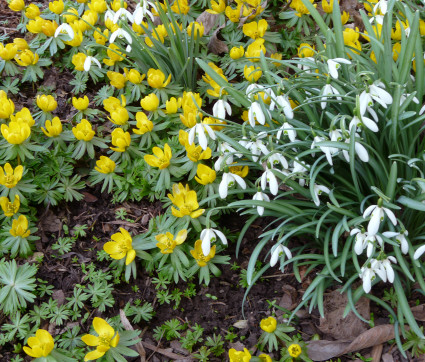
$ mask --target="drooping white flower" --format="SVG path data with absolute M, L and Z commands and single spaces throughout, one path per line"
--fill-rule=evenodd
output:
M 223 163 L 224 161 L 226 165 L 231 165 L 233 162 L 233 155 L 236 155 L 236 150 L 227 143 L 225 142 L 224 142 L 219 145 L 218 150 L 219 148 L 220 155 L 217 159 L 214 165 L 215 171 L 219 171 L 222 169 Z
M 294 115 L 291 105 L 287 96 L 283 95 L 279 95 L 279 96 L 272 97 L 269 109 L 272 111 L 274 110 L 276 106 L 281 109 L 284 113 L 286 117 L 286 118 L 293 119 Z
M 416 260 L 420 258 L 425 252 L 425 245 L 423 245 L 416 249 L 416 250 L 414 254 L 413 259 Z
M 425 105 L 420 109 L 419 114 L 420 115 L 422 115 L 425 111 Z
M 350 235 L 356 235 L 355 240 L 354 250 L 357 255 L 360 255 L 363 251 L 363 250 L 367 249 L 366 253 L 367 257 L 371 256 L 376 245 L 377 242 L 382 248 L 383 244 L 383 238 L 379 235 L 371 235 L 367 232 L 359 229 L 355 227 L 350 233 Z
M 322 89 L 321 94 L 322 95 L 321 102 L 321 108 L 324 109 L 326 108 L 328 96 L 329 97 L 337 96 L 336 97 L 337 100 L 342 100 L 342 98 L 338 95 L 340 95 L 339 91 L 331 85 L 330 84 L 326 84 Z
M 382 107 L 387 108 L 387 105 L 391 105 L 393 100 L 391 95 L 384 89 L 384 85 L 381 81 L 377 81 L 370 85 L 369 84 L 369 88 L 368 93 L 366 90 L 361 93 L 359 98 L 360 104 L 360 115 L 363 115 L 365 112 L 367 107 L 373 107 L 373 101 L 378 102 Z
M 270 113 L 267 109 L 265 114 L 259 102 L 255 101 L 251 105 L 248 110 L 248 119 L 251 126 L 251 127 L 255 127 L 255 123 L 257 122 L 262 125 L 264 125 L 266 121 L 266 115 L 267 115 L 269 119 L 271 117 Z
M 120 8 L 114 15 L 113 19 L 113 23 L 116 24 L 117 24 L 119 20 L 127 20 L 132 23 L 134 22 L 134 19 L 133 14 L 132 14 L 127 10 L 124 8 Z
M 358 116 L 354 116 L 351 121 L 349 125 L 349 129 L 351 132 L 352 127 L 356 127 L 356 128 L 362 125 L 366 126 L 369 129 L 374 132 L 378 132 L 379 130 L 377 123 L 373 120 L 367 117 L 363 116 L 362 115 L 360 119 Z
M 327 60 L 328 70 L 329 68 L 329 73 L 334 79 L 338 79 L 338 70 L 341 66 L 341 63 L 346 64 L 351 64 L 351 61 L 348 60 L 343 58 L 334 58 L 336 59 L 331 59 Z
M 125 38 L 126 40 L 129 44 L 126 49 L 127 52 L 130 52 L 131 50 L 132 39 L 130 34 L 126 31 L 120 28 L 119 28 L 111 34 L 111 36 L 109 40 L 110 44 L 114 43 L 117 37 L 120 38 Z
M 294 142 L 296 139 L 297 133 L 293 126 L 286 122 L 279 128 L 279 129 L 276 135 L 277 139 L 280 139 L 282 135 L 287 135 L 291 142 Z
M 307 164 L 302 161 L 299 160 L 298 157 L 295 157 L 293 167 L 292 174 L 301 175 L 305 174 L 308 171 Z M 305 184 L 305 180 L 304 178 L 300 178 L 299 180 L 299 184 L 302 186 L 306 185 Z
M 221 99 L 220 99 L 214 104 L 213 109 L 213 116 L 216 118 L 225 119 L 226 115 L 226 112 L 229 116 L 232 114 L 232 110 L 230 105 L 228 102 Z
M 69 24 L 65 23 L 62 23 L 56 30 L 54 36 L 56 38 L 60 35 L 65 35 L 69 38 L 65 40 L 67 41 L 69 41 L 73 40 L 75 35 L 73 30 L 71 26 Z
M 267 148 L 263 141 L 267 136 L 267 133 L 263 132 L 259 132 L 261 133 L 258 133 L 256 139 L 250 140 L 249 140 L 245 137 L 241 140 L 238 143 L 251 152 L 253 161 L 256 162 L 261 154 L 267 155 L 270 151 Z M 238 154 L 239 157 L 242 157 L 242 154 Z
M 328 194 L 329 194 L 330 190 L 328 187 L 321 185 L 314 184 L 313 189 L 314 195 L 313 200 L 316 206 L 319 206 L 320 204 L 319 196 L 324 192 Z
M 259 92 L 267 92 L 267 89 L 262 85 L 254 83 L 248 85 L 245 92 L 249 100 L 252 101 L 255 99 L 255 95 Z
M 385 215 L 386 214 L 395 227 L 396 223 L 397 225 L 397 220 L 393 212 L 389 209 L 381 206 L 375 205 L 371 205 L 365 210 L 363 214 L 363 218 L 366 219 L 371 214 L 371 218 L 368 225 L 368 232 L 370 235 L 374 235 L 378 232 L 380 224 L 383 220 Z
M 194 142 L 195 138 L 195 135 L 197 135 L 199 144 L 203 150 L 206 150 L 208 146 L 208 140 L 206 136 L 206 132 L 208 134 L 211 139 L 215 140 L 216 136 L 214 132 L 210 126 L 208 124 L 204 123 L 197 123 L 196 125 L 191 128 L 189 132 L 188 141 L 190 145 Z
M 279 165 L 284 169 L 288 169 L 289 165 L 286 159 L 282 154 L 278 152 L 273 152 L 267 159 L 267 160 L 272 168 L 276 169 Z
M 269 184 L 270 191 L 273 195 L 277 195 L 278 191 L 278 182 L 276 177 L 274 173 L 266 166 L 266 170 L 263 173 L 261 177 L 261 187 L 264 192 L 265 188 L 266 190 L 267 184 Z
M 253 200 L 259 201 L 263 201 L 270 202 L 270 199 L 268 195 L 260 191 L 259 191 L 253 196 Z M 257 211 L 260 216 L 262 216 L 264 212 L 264 207 L 262 206 L 252 206 L 257 208 Z
M 95 57 L 91 56 L 87 56 L 84 62 L 84 69 L 87 73 L 90 69 L 93 62 L 95 64 L 100 68 L 101 68 L 101 64 L 100 63 Z
M 364 265 L 361 269 L 360 275 L 359 275 L 362 280 L 363 284 L 363 288 L 365 292 L 365 293 L 369 293 L 371 289 L 371 285 L 372 281 L 376 278 L 376 270 L 380 267 L 379 262 L 375 259 L 371 259 L 370 262 L 370 266 L 366 267 Z
M 360 143 L 356 141 L 355 142 L 354 144 L 355 152 L 360 159 L 360 160 L 364 162 L 368 162 L 369 160 L 369 156 L 366 148 Z M 349 152 L 347 150 L 343 150 L 343 155 L 347 162 L 350 162 Z M 345 139 L 345 143 L 350 143 L 350 138 Z M 360 135 L 356 134 L 357 138 L 358 137 Z
M 208 228 L 201 231 L 200 238 L 202 242 L 202 245 L 201 243 L 203 253 L 205 256 L 209 255 L 211 248 L 211 243 L 215 242 L 218 236 L 224 245 L 228 244 L 226 236 L 220 231 L 216 229 L 210 228 Z
M 271 267 L 275 266 L 279 259 L 280 258 L 285 254 L 286 254 L 287 258 L 290 259 L 292 258 L 292 254 L 290 250 L 285 246 L 281 244 L 277 245 L 275 245 L 272 247 L 271 254 L 270 265 Z
M 397 264 L 397 260 L 393 256 L 389 256 L 385 259 L 377 261 L 379 262 L 378 267 L 375 271 L 382 280 L 383 282 L 387 282 L 393 283 L 394 281 L 394 271 L 391 265 L 391 263 Z
M 246 184 L 242 177 L 236 174 L 234 174 L 230 172 L 226 172 L 224 173 L 223 174 L 222 181 L 220 182 L 219 189 L 219 194 L 222 199 L 226 198 L 228 194 L 228 189 L 232 187 L 237 183 L 242 189 L 246 189 Z
M 373 9 L 373 11 L 375 14 L 379 12 L 380 13 L 383 15 L 385 15 L 387 11 L 388 5 L 388 4 L 387 0 L 379 0 L 376 4 Z
M 331 166 L 333 165 L 333 161 L 332 158 L 333 154 L 337 152 L 337 149 L 327 146 L 318 146 L 321 151 L 326 155 L 326 158 L 328 162 Z M 319 136 L 315 136 L 313 141 L 311 145 L 311 149 L 317 148 L 316 143 L 318 143 L 326 141 L 326 139 L 322 137 Z
M 395 237 L 397 242 L 400 244 L 400 248 L 403 254 L 407 254 L 408 253 L 409 245 L 406 236 L 408 236 L 408 231 L 406 230 L 404 230 L 400 232 L 393 232 L 387 231 L 389 232 L 384 232 L 383 235 L 389 238 Z
M 140 25 L 143 21 L 147 14 L 148 15 L 153 23 L 154 20 L 154 16 L 150 10 L 149 12 L 149 6 L 150 6 L 155 9 L 156 9 L 156 5 L 151 2 L 146 0 L 143 0 L 139 3 L 138 3 L 133 14 L 133 20 L 136 25 Z

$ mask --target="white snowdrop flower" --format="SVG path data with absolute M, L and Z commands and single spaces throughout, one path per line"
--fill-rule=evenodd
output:
M 287 258 L 290 259 L 292 258 L 292 254 L 290 250 L 285 246 L 281 244 L 277 245 L 275 245 L 272 247 L 271 254 L 270 265 L 271 267 L 275 266 L 279 259 L 280 258 L 285 254 L 286 254 Z
M 107 20 L 111 20 L 113 22 L 114 20 L 115 12 L 111 10 L 108 9 L 105 13 L 104 16 L 104 21 L 106 22 Z
M 375 14 L 379 12 L 380 13 L 383 15 L 385 15 L 387 11 L 388 5 L 388 4 L 387 0 L 379 0 L 376 4 L 373 9 L 373 11 Z
M 272 111 L 274 110 L 277 105 L 281 110 L 282 110 L 285 115 L 286 118 L 293 119 L 294 115 L 291 105 L 287 96 L 283 95 L 280 95 L 276 97 L 272 97 L 269 109 Z
M 220 99 L 214 104 L 213 109 L 213 116 L 216 118 L 225 119 L 226 115 L 226 112 L 229 116 L 232 114 L 232 110 L 230 105 L 228 102 L 221 99 Z
M 56 30 L 54 36 L 56 38 L 60 35 L 65 35 L 69 38 L 65 41 L 68 41 L 73 40 L 75 35 L 73 30 L 71 26 L 69 24 L 65 23 L 62 23 Z
M 358 256 L 363 252 L 364 249 L 367 249 L 366 253 L 367 257 L 371 256 L 375 247 L 377 242 L 382 249 L 383 245 L 383 240 L 381 236 L 377 235 L 371 235 L 367 232 L 363 230 L 356 228 L 350 231 L 350 235 L 356 235 L 355 240 L 354 250 Z
M 216 161 L 214 166 L 215 170 L 216 171 L 220 171 L 223 165 L 223 161 L 227 165 L 231 165 L 233 162 L 233 156 L 236 152 L 236 150 L 227 143 L 225 142 L 224 142 L 219 145 L 218 150 L 219 148 L 220 155 Z
M 360 159 L 360 160 L 364 162 L 368 162 L 369 160 L 369 156 L 366 148 L 360 143 L 356 141 L 355 141 L 354 147 L 355 145 L 355 152 Z M 347 162 L 350 162 L 349 152 L 347 150 L 343 150 L 342 153 Z M 350 138 L 349 138 L 345 140 L 345 143 L 350 143 Z M 357 136 L 359 135 L 357 134 L 356 134 Z
M 365 210 L 363 214 L 363 218 L 366 219 L 371 214 L 371 218 L 368 225 L 368 232 L 370 235 L 374 235 L 378 232 L 380 224 L 383 220 L 385 215 L 386 214 L 395 227 L 397 224 L 397 220 L 394 214 L 390 209 L 377 205 L 371 205 Z M 380 201 L 377 202 L 380 204 Z
M 246 189 L 246 184 L 242 177 L 236 174 L 234 174 L 230 172 L 226 172 L 224 173 L 223 174 L 222 181 L 220 182 L 219 189 L 219 194 L 222 199 L 226 198 L 228 194 L 228 189 L 232 187 L 237 183 L 242 189 Z
M 132 23 L 134 22 L 134 19 L 133 14 L 132 14 L 127 10 L 124 8 L 120 8 L 114 15 L 113 19 L 113 23 L 116 24 L 117 24 L 119 20 L 127 20 Z
M 277 139 L 280 139 L 282 135 L 287 135 L 291 142 L 294 142 L 296 139 L 297 133 L 293 126 L 286 122 L 279 128 L 279 129 L 276 135 Z
M 263 139 L 267 137 L 267 133 L 263 132 L 261 132 L 257 135 L 257 139 L 249 141 L 246 137 L 240 141 L 239 142 L 242 146 L 251 152 L 253 161 L 257 162 L 259 157 L 262 153 L 265 155 L 269 154 L 270 151 L 268 150 L 266 146 L 262 140 Z M 242 154 L 238 154 L 239 157 L 242 157 Z
M 149 12 L 149 6 L 156 9 L 156 6 L 151 2 L 149 1 L 143 0 L 139 3 L 138 3 L 133 14 L 133 20 L 136 25 L 140 25 L 143 21 L 147 14 L 148 15 L 153 23 L 154 20 L 154 16 L 150 10 Z
M 328 70 L 329 68 L 329 73 L 334 79 L 338 79 L 338 70 L 341 66 L 341 63 L 346 64 L 351 64 L 351 61 L 348 60 L 343 58 L 334 58 L 336 59 L 331 59 L 327 60 Z
M 270 199 L 268 195 L 260 191 L 259 191 L 253 196 L 253 200 L 259 201 L 263 201 L 270 202 Z M 257 208 L 257 211 L 260 216 L 262 216 L 264 212 L 264 207 L 262 206 L 252 206 Z
M 248 85 L 245 92 L 247 97 L 251 102 L 255 100 L 255 95 L 259 92 L 267 92 L 266 88 L 262 85 L 254 83 Z
M 273 195 L 277 195 L 278 191 L 278 182 L 276 177 L 274 173 L 266 166 L 266 170 L 263 173 L 261 177 L 261 187 L 264 192 L 265 188 L 266 190 L 267 184 L 269 184 L 270 191 Z
M 316 206 L 318 207 L 320 204 L 319 196 L 324 192 L 328 194 L 329 194 L 330 190 L 328 187 L 321 185 L 314 184 L 313 189 L 314 195 L 313 200 Z
M 363 91 L 360 95 L 359 99 L 360 103 L 360 113 L 362 116 L 365 112 L 367 107 L 373 107 L 373 101 L 378 102 L 382 107 L 387 108 L 387 105 L 391 105 L 393 100 L 391 95 L 384 89 L 383 90 L 384 84 L 380 81 L 372 83 L 374 84 L 369 85 L 369 89 L 367 93 L 367 91 Z
M 308 165 L 301 161 L 299 161 L 298 157 L 295 157 L 292 173 L 293 174 L 299 174 L 303 175 L 303 174 L 307 173 L 308 169 L 307 167 Z M 300 178 L 299 180 L 299 184 L 302 186 L 306 185 L 305 184 L 305 180 L 304 178 Z
M 371 24 L 376 23 L 381 25 L 383 24 L 384 16 L 382 15 L 374 15 L 370 17 L 369 21 Z
M 419 114 L 420 115 L 422 115 L 425 111 L 425 105 L 420 109 Z
M 255 127 L 255 123 L 257 122 L 262 125 L 264 125 L 266 121 L 266 114 L 267 114 L 268 118 L 271 118 L 270 112 L 267 109 L 265 114 L 259 102 L 255 101 L 251 105 L 248 110 L 248 119 L 250 124 L 253 128 Z
M 313 69 L 314 72 L 317 68 L 317 66 L 313 57 L 304 57 L 306 58 L 301 58 L 302 64 L 297 64 L 298 68 L 306 72 L 307 73 L 311 73 Z
M 400 100 L 399 105 L 401 106 L 411 94 L 407 93 L 400 95 Z M 414 103 L 419 104 L 419 99 L 418 101 L 417 97 L 413 97 L 412 100 Z
M 425 245 L 423 245 L 416 249 L 416 250 L 414 254 L 413 259 L 416 260 L 420 258 L 425 252 Z
M 321 142 L 326 141 L 326 139 L 322 137 L 318 136 L 315 136 L 313 141 L 311 145 L 311 149 L 313 149 L 317 147 L 326 155 L 326 158 L 328 162 L 331 166 L 333 166 L 333 162 L 332 158 L 333 154 L 337 152 L 337 149 L 333 148 L 334 147 L 322 146 L 316 146 L 316 143 L 320 143 Z M 314 153 L 313 156 L 315 155 Z
M 375 271 L 382 280 L 383 282 L 387 282 L 393 283 L 394 281 L 394 271 L 392 267 L 391 263 L 397 264 L 397 262 L 396 258 L 392 256 L 388 256 L 387 258 L 379 261 L 379 266 Z
M 203 150 L 206 150 L 208 146 L 208 140 L 206 136 L 206 132 L 208 134 L 211 139 L 215 140 L 216 138 L 215 134 L 211 127 L 207 124 L 201 123 L 197 123 L 196 125 L 191 128 L 189 132 L 188 141 L 190 145 L 194 142 L 195 136 L 195 134 L 198 138 L 198 140 L 199 144 Z
M 370 266 L 366 267 L 364 265 L 361 269 L 360 277 L 362 280 L 363 284 L 363 288 L 365 292 L 365 293 L 369 293 L 371 289 L 371 285 L 372 281 L 376 278 L 376 270 L 380 267 L 379 262 L 375 259 L 371 259 L 370 262 Z
M 208 228 L 201 231 L 200 238 L 202 242 L 202 245 L 201 243 L 203 253 L 205 256 L 209 255 L 211 248 L 211 243 L 215 242 L 217 240 L 217 236 L 225 246 L 228 244 L 226 236 L 220 231 L 216 229 L 210 228 Z
M 377 123 L 373 120 L 367 117 L 363 116 L 360 118 L 356 116 L 354 116 L 351 121 L 349 125 L 350 132 L 352 127 L 356 127 L 356 128 L 362 125 L 363 125 L 370 130 L 374 132 L 378 132 L 379 130 Z
M 276 168 L 277 166 L 281 165 L 283 169 L 288 169 L 289 165 L 286 159 L 281 153 L 275 152 L 268 157 L 267 160 L 272 168 Z
M 101 68 L 101 64 L 100 63 L 95 57 L 91 56 L 87 56 L 84 62 L 84 69 L 87 73 L 90 69 L 93 62 L 95 64 L 100 68 Z
M 321 92 L 322 97 L 321 100 L 321 108 L 324 109 L 326 108 L 327 102 L 328 97 L 336 96 L 337 101 L 338 100 L 342 100 L 342 98 L 338 95 L 340 95 L 339 91 L 331 85 L 330 84 L 326 84 L 323 88 Z
M 111 34 L 111 36 L 109 40 L 110 44 L 114 43 L 117 37 L 121 39 L 121 38 L 125 38 L 128 43 L 131 44 L 132 44 L 132 39 L 130 34 L 126 31 L 120 28 L 119 28 Z M 130 52 L 131 50 L 131 46 L 130 48 Z M 125 49 L 128 51 L 129 51 L 129 50 Z
M 404 230 L 400 232 L 390 232 L 390 231 L 382 233 L 385 236 L 389 238 L 395 237 L 396 241 L 400 244 L 400 248 L 403 254 L 407 254 L 408 253 L 409 245 L 406 236 L 408 236 L 408 231 L 406 230 Z

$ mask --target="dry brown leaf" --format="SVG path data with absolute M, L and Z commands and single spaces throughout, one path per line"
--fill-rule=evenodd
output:
M 324 361 L 332 358 L 341 354 L 346 348 L 350 343 L 348 342 L 331 341 L 323 340 L 319 340 L 315 341 L 311 341 L 307 343 L 308 349 L 308 357 L 314 361 Z
M 425 304 L 420 304 L 422 305 L 415 306 L 411 308 L 411 310 L 415 319 L 419 321 L 425 321 Z
M 120 318 L 123 325 L 126 330 L 133 331 L 134 329 L 129 321 L 126 316 L 124 311 L 121 308 L 120 310 Z M 146 360 L 146 352 L 144 348 L 142 343 L 139 340 L 139 342 L 135 344 L 135 347 L 140 356 L 140 362 L 145 362 Z
M 50 209 L 39 221 L 39 224 L 41 228 L 44 232 L 57 232 L 61 230 L 62 228 L 62 223 L 58 216 L 54 214 Z
M 357 337 L 345 350 L 343 354 L 361 350 L 367 348 L 380 344 L 387 342 L 395 337 L 394 330 L 394 326 L 390 324 L 387 324 L 374 327 L 368 330 Z
M 221 30 L 222 26 L 215 30 L 210 39 L 208 45 L 208 50 L 214 54 L 228 53 L 228 48 L 226 43 L 218 39 L 217 35 L 220 30 Z
M 380 362 L 381 360 L 382 353 L 383 349 L 383 344 L 379 344 L 374 346 L 371 353 L 372 361 L 373 362 Z
M 214 27 L 216 23 L 218 16 L 218 14 L 212 14 L 205 11 L 197 17 L 196 20 L 198 23 L 202 23 L 204 27 L 204 34 L 207 35 Z
M 394 359 L 391 353 L 386 353 L 382 355 L 382 362 L 394 362 Z
M 233 324 L 233 326 L 239 329 L 244 329 L 248 327 L 248 320 L 239 320 Z

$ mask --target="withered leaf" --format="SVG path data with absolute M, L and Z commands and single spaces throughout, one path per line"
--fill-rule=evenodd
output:
M 307 343 L 308 349 L 308 357 L 314 361 L 324 361 L 330 359 L 343 353 L 343 352 L 350 343 L 348 342 L 343 342 L 323 340 L 311 341 Z
M 420 304 L 422 305 L 415 306 L 411 308 L 411 310 L 415 319 L 419 321 L 425 321 L 425 304 Z
M 218 14 L 212 14 L 206 11 L 205 11 L 197 17 L 196 20 L 198 23 L 202 23 L 204 27 L 204 34 L 206 35 L 212 30 L 216 23 L 218 16 Z
M 394 330 L 394 325 L 389 324 L 373 327 L 360 335 L 344 350 L 343 354 L 361 350 L 362 349 L 372 347 L 379 344 L 387 342 L 395 337 Z
M 208 50 L 214 54 L 226 53 L 228 52 L 228 48 L 226 43 L 218 39 L 217 35 L 219 31 L 220 31 L 222 27 L 219 27 L 219 28 L 215 30 L 210 39 L 208 45 Z

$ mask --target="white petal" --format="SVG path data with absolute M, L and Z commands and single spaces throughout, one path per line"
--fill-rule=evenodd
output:
M 370 206 L 365 210 L 363 214 L 363 218 L 367 218 L 377 206 L 378 205 L 372 205 Z
M 368 162 L 369 161 L 369 157 L 368 153 L 366 149 L 363 145 L 358 142 L 355 142 L 355 150 L 360 159 L 364 162 Z
M 90 70 L 91 64 L 91 58 L 92 58 L 91 56 L 87 56 L 84 62 L 84 66 L 83 66 L 85 71 L 88 72 Z
M 279 258 L 281 252 L 283 252 L 283 248 L 282 245 L 279 245 L 272 251 L 270 263 L 271 267 L 275 266 Z
M 372 120 L 366 117 L 362 116 L 362 120 L 361 120 L 364 125 L 369 129 L 374 132 L 378 132 L 379 130 L 379 129 L 376 123 Z
M 220 183 L 219 188 L 219 194 L 222 199 L 224 199 L 227 197 L 228 189 L 228 174 L 224 172 L 222 180 Z
M 383 208 L 383 209 L 387 215 L 389 219 L 390 219 L 394 226 L 397 225 L 397 221 L 396 217 L 393 212 L 389 209 L 387 208 Z
M 422 255 L 423 254 L 425 253 L 425 245 L 420 246 L 418 249 L 417 248 L 414 254 L 413 259 L 415 260 L 419 259 Z
M 210 237 L 206 237 L 202 239 L 202 243 L 201 245 L 204 256 L 205 256 L 209 255 L 211 248 L 211 241 Z
M 246 183 L 242 177 L 238 175 L 234 174 L 231 176 L 233 176 L 235 180 L 239 185 L 241 188 L 246 189 Z
M 368 227 L 368 234 L 372 236 L 372 235 L 376 235 L 377 231 L 378 232 L 381 220 L 381 212 L 380 208 L 376 208 L 372 213 L 372 216 L 369 222 Z
M 215 234 L 219 237 L 223 244 L 226 245 L 228 244 L 226 236 L 220 231 L 216 229 L 214 229 Z

